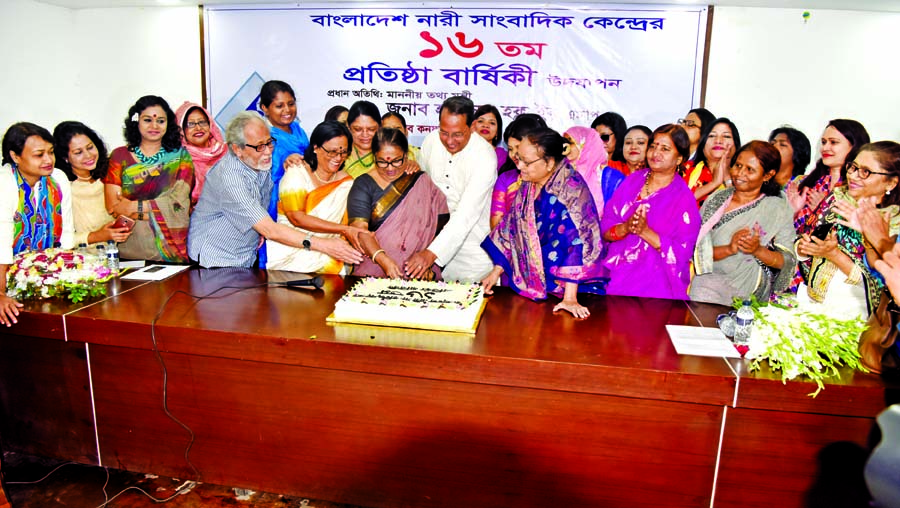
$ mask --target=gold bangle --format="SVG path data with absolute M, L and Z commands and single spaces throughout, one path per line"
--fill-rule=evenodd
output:
M 384 249 L 380 249 L 378 250 L 370 256 L 371 259 L 374 263 L 377 256 L 378 255 L 385 252 Z

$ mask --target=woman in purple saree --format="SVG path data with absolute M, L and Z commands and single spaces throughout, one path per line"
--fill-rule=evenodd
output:
M 518 165 L 523 183 L 513 197 L 509 211 L 482 244 L 494 263 L 494 269 L 481 281 L 486 293 L 490 294 L 501 274 L 508 274 L 510 286 L 519 294 L 533 300 L 544 300 L 550 293 L 563 299 L 553 310 L 566 310 L 578 318 L 588 318 L 589 311 L 576 300 L 578 291 L 602 294 L 605 280 L 600 262 L 602 246 L 598 215 L 591 192 L 581 176 L 569 164 L 564 156 L 565 139 L 556 132 L 546 127 L 526 133 L 518 149 Z
M 688 300 L 687 290 L 690 280 L 690 262 L 697 239 L 701 221 L 695 198 L 685 182 L 676 171 L 688 156 L 689 140 L 685 130 L 676 125 L 667 124 L 656 129 L 651 137 L 647 156 L 649 168 L 635 172 L 628 176 L 605 205 L 601 226 L 608 248 L 604 262 L 610 277 L 607 294 Z
M 348 218 L 351 226 L 369 230 L 372 235 L 360 235 L 360 240 L 367 258 L 353 270 L 353 275 L 398 278 L 404 278 L 401 268 L 409 256 L 427 247 L 450 216 L 445 196 L 424 172 L 406 173 L 408 163 L 408 144 L 405 134 L 395 129 L 381 129 L 372 140 L 372 150 L 374 154 L 375 170 L 360 176 L 354 181 L 348 196 Z M 435 265 L 426 274 L 427 279 L 439 280 L 441 275 L 439 266 Z

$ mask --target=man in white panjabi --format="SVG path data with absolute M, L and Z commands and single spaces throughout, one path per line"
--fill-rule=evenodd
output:
M 489 232 L 489 211 L 493 186 L 496 179 L 496 153 L 493 147 L 480 136 L 472 136 L 471 125 L 474 118 L 474 103 L 468 98 L 456 96 L 446 99 L 441 107 L 439 129 L 430 133 L 423 141 L 419 163 L 445 195 L 450 211 L 450 220 L 427 248 L 410 257 L 404 266 L 407 276 L 418 279 L 435 263 L 443 267 L 443 279 L 465 282 L 478 282 L 494 267 L 489 257 L 480 245 Z

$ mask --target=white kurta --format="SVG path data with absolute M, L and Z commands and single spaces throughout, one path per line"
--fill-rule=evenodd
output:
M 437 264 L 443 266 L 443 279 L 470 282 L 480 281 L 491 269 L 493 265 L 489 257 L 480 245 L 490 232 L 489 217 L 492 190 L 497 176 L 496 172 L 497 162 L 495 148 L 474 132 L 462 151 L 451 155 L 440 141 L 439 130 L 434 130 L 425 138 L 421 148 L 419 163 L 446 197 L 450 213 L 450 220 L 427 249 L 437 256 Z

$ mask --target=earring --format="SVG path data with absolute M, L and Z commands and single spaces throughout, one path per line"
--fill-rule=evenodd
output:
M 891 189 L 887 189 L 885 193 L 885 195 L 890 195 L 891 191 Z

